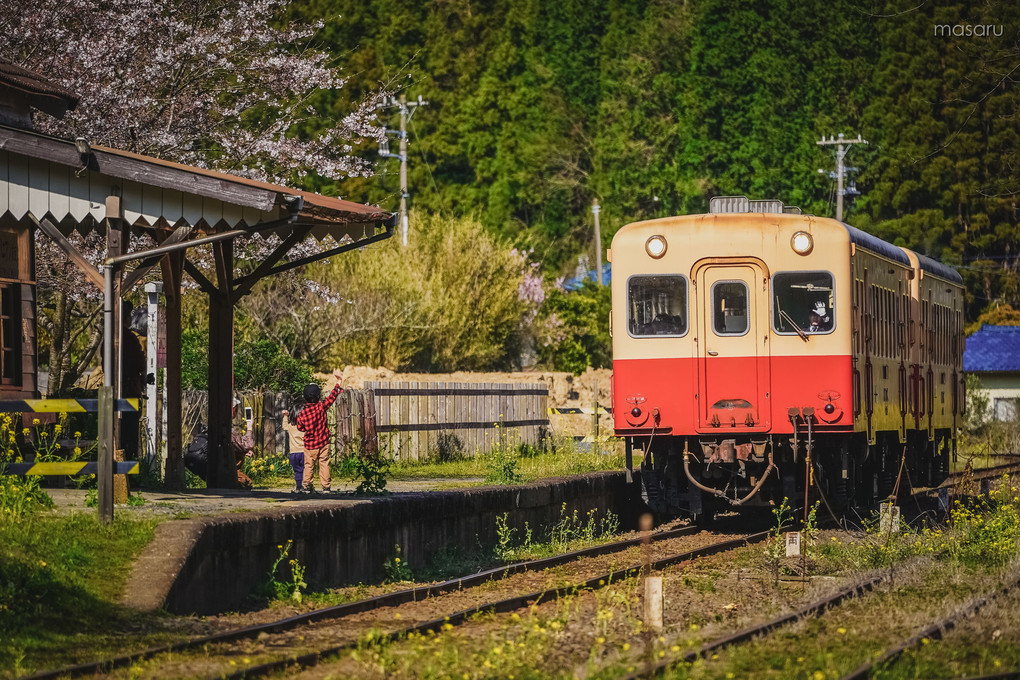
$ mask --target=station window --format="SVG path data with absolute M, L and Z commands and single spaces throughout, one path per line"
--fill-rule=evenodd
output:
M 748 329 L 748 290 L 746 284 L 741 281 L 721 281 L 715 283 L 712 288 L 713 314 L 713 329 L 717 335 L 744 335 Z
M 633 336 L 681 336 L 687 333 L 687 301 L 688 295 L 686 278 L 679 275 L 658 275 L 656 276 L 632 276 L 628 282 L 628 331 Z
M 5 283 L 0 285 L 0 384 L 9 385 L 19 385 L 21 380 L 20 369 L 20 337 L 21 333 L 20 318 L 18 307 L 20 286 L 16 284 Z
M 821 271 L 813 272 L 783 272 L 775 274 L 773 278 L 773 327 L 778 334 L 797 334 L 798 330 L 807 333 L 830 333 L 835 325 L 833 278 L 830 273 Z

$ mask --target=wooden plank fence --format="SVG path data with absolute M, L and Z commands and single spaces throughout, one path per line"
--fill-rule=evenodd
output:
M 548 387 L 542 384 L 423 382 L 384 382 L 370 381 L 364 386 L 373 395 L 376 414 L 375 421 L 380 449 L 396 459 L 407 460 L 454 457 L 458 455 L 471 456 L 489 451 L 497 442 L 541 445 L 548 433 L 549 422 L 547 413 Z
M 496 443 L 541 445 L 549 433 L 548 389 L 544 384 L 421 382 L 368 382 L 365 389 L 345 389 L 327 413 L 331 459 L 338 460 L 348 455 L 371 455 L 382 453 L 401 460 L 419 460 L 465 456 L 488 452 Z M 299 444 L 289 440 L 281 424 L 282 410 L 287 409 L 296 413 L 302 407 L 284 393 L 239 392 L 234 394 L 242 401 L 237 425 L 242 421 L 245 406 L 253 410 L 253 436 L 259 453 L 269 455 L 296 450 Z M 184 442 L 205 428 L 208 404 L 205 391 L 185 391 Z

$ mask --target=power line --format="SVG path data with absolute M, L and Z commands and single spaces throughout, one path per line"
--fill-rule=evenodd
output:
M 400 192 L 399 219 L 401 227 L 401 238 L 403 246 L 407 245 L 408 216 L 407 203 L 409 196 L 407 177 L 407 123 L 418 107 L 426 106 L 430 103 L 422 99 L 420 95 L 416 101 L 408 103 L 405 95 L 401 94 L 399 98 L 389 97 L 384 101 L 383 108 L 397 108 L 400 115 L 400 126 L 399 130 L 384 129 L 384 136 L 380 143 L 380 156 L 384 158 L 399 158 L 401 162 L 400 173 Z M 389 141 L 385 134 L 396 133 L 399 140 L 399 153 L 394 154 L 389 151 Z
M 837 137 L 823 138 L 815 144 L 822 146 L 837 145 L 836 162 L 836 172 L 829 175 L 837 180 L 836 201 L 836 221 L 843 221 L 843 201 L 844 195 L 859 195 L 855 185 L 852 181 L 849 188 L 844 189 L 844 174 L 848 171 L 855 171 L 857 168 L 845 168 L 844 159 L 849 150 L 849 145 L 856 144 L 869 144 L 859 136 L 855 139 L 845 139 L 843 134 L 839 133 Z M 825 170 L 818 170 L 819 173 L 825 174 Z

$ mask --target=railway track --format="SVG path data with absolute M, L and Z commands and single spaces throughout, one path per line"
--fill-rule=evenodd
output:
M 808 604 L 796 611 L 781 615 L 768 621 L 748 627 L 733 633 L 702 644 L 698 649 L 690 651 L 680 656 L 661 661 L 624 676 L 622 680 L 631 680 L 657 676 L 679 663 L 692 663 L 700 658 L 704 658 L 718 650 L 765 636 L 782 627 L 800 620 L 824 614 L 829 609 L 837 606 L 846 600 L 863 595 L 871 591 L 878 585 L 885 580 L 885 576 L 877 576 L 840 590 L 829 596 Z
M 995 599 L 1012 591 L 1020 586 L 1020 575 L 1013 578 L 1006 586 L 989 595 L 976 598 L 953 614 L 938 620 L 921 629 L 905 640 L 888 649 L 878 657 L 864 663 L 849 673 L 841 677 L 840 680 L 860 680 L 870 677 L 873 671 L 878 667 L 893 661 L 907 650 L 920 645 L 924 639 L 930 640 L 939 639 L 946 633 L 951 630 L 963 619 L 972 615 Z M 1016 677 L 1015 670 L 1007 677 Z
M 952 473 L 939 487 L 954 486 L 966 479 L 977 481 L 993 479 L 998 477 L 1005 473 L 1008 473 L 1020 470 L 1020 459 L 1019 461 L 982 468 L 975 468 L 970 470 Z
M 58 678 L 71 678 L 104 673 L 164 654 L 177 654 L 214 645 L 226 644 L 267 634 L 271 635 L 319 622 L 337 619 L 386 607 L 398 606 L 469 588 L 517 574 L 545 570 L 582 559 L 614 554 L 647 542 L 652 544 L 699 533 L 697 527 L 682 527 L 672 530 L 656 532 L 646 537 L 631 538 L 573 551 L 551 557 L 514 563 L 434 584 L 420 586 L 357 601 L 320 609 L 275 621 L 193 638 L 180 642 L 148 649 L 107 659 L 40 672 L 27 676 L 22 680 L 46 680 Z
M 517 595 L 507 598 L 489 601 L 438 617 L 405 626 L 374 637 L 373 642 L 397 641 L 415 633 L 438 632 L 466 622 L 473 616 L 480 613 L 504 613 L 554 600 L 569 594 L 603 587 L 615 581 L 636 576 L 645 570 L 655 570 L 713 555 L 764 540 L 770 532 L 761 532 L 707 545 L 654 560 L 641 562 L 565 585 Z M 233 680 L 261 677 L 272 673 L 317 665 L 322 660 L 359 647 L 363 642 L 359 638 L 306 653 L 277 659 L 260 664 L 249 666 L 226 675 L 217 673 L 207 677 Z

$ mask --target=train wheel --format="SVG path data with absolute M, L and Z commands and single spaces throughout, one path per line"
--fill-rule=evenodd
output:
M 693 523 L 699 527 L 708 528 L 715 524 L 716 516 L 719 509 L 719 503 L 718 499 L 708 494 L 701 492 L 701 511 L 693 514 Z

